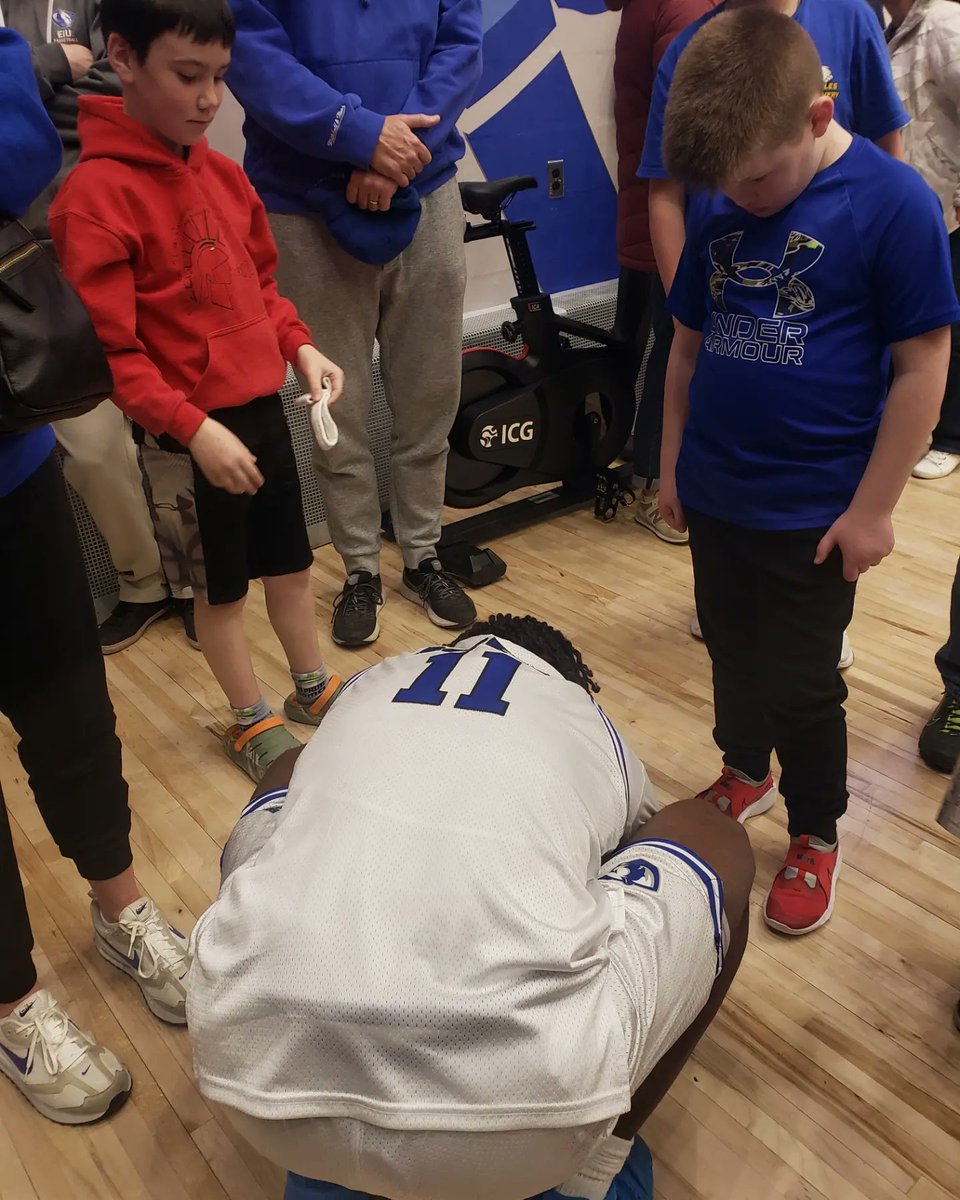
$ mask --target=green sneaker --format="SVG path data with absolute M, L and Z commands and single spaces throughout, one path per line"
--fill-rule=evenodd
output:
M 237 765 L 256 783 L 260 782 L 273 762 L 290 750 L 300 748 L 302 743 L 286 729 L 280 717 L 273 715 L 245 729 L 235 724 L 222 735 L 221 742 L 226 756 Z
M 313 726 L 318 726 L 345 685 L 341 677 L 333 675 L 321 695 L 310 706 L 305 706 L 300 703 L 295 692 L 286 699 L 284 706 L 285 715 L 292 721 Z

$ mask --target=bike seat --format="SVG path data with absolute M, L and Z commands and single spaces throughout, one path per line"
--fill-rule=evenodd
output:
M 465 211 L 478 215 L 490 221 L 496 220 L 502 207 L 507 200 L 520 191 L 532 189 L 538 186 L 536 179 L 531 176 L 515 176 L 502 179 L 477 182 L 460 182 L 461 203 Z

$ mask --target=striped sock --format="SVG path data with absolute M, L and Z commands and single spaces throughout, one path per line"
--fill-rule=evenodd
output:
M 329 676 L 325 666 L 322 664 L 317 670 L 305 673 L 291 672 L 291 676 L 294 683 L 298 702 L 304 707 L 309 707 L 320 697 L 328 685 L 329 681 Z
M 241 708 L 234 707 L 233 711 L 241 728 L 246 729 L 272 716 L 272 710 L 261 694 L 258 700 L 253 706 Z

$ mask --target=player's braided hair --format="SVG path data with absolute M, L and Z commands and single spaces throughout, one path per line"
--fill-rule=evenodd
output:
M 600 689 L 590 669 L 584 662 L 580 652 L 563 633 L 550 625 L 531 616 L 519 616 L 508 614 L 497 614 L 476 623 L 457 638 L 457 642 L 474 636 L 487 635 L 500 637 L 526 649 L 552 666 L 566 679 L 581 686 L 589 693 L 597 693 Z

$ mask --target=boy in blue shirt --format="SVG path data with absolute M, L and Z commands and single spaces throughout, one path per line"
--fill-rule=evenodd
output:
M 840 859 L 836 822 L 847 806 L 845 688 L 836 669 L 842 636 L 852 613 L 857 577 L 894 549 L 891 514 L 937 416 L 947 367 L 950 325 L 959 315 L 940 204 L 918 174 L 834 121 L 834 100 L 823 94 L 820 59 L 802 25 L 768 9 L 752 8 L 716 16 L 692 40 L 674 75 L 663 147 L 670 175 L 691 189 L 686 242 L 668 303 L 677 325 L 667 376 L 661 487 L 663 515 L 677 529 L 689 528 L 700 621 L 713 664 L 717 743 L 725 755 L 722 777 L 702 795 L 739 821 L 768 810 L 777 798 L 769 758 L 776 749 L 789 819 L 790 849 L 765 903 L 766 922 L 783 933 L 805 934 L 830 919 Z
M 661 319 L 663 294 L 670 291 L 684 241 L 685 190 L 681 182 L 671 177 L 663 161 L 662 142 L 667 99 L 679 58 L 699 29 L 724 11 L 756 5 L 784 12 L 809 32 L 822 60 L 823 92 L 835 101 L 837 122 L 853 133 L 877 143 L 895 157 L 902 157 L 901 129 L 910 121 L 894 85 L 887 50 L 880 25 L 864 0 L 786 0 L 786 8 L 775 0 L 727 0 L 693 23 L 674 40 L 661 61 L 652 92 L 639 176 L 650 181 L 649 211 L 651 235 L 663 290 L 655 288 L 649 320 L 658 335 L 648 363 L 643 402 L 648 407 L 662 403 L 665 370 L 670 346 L 670 318 Z M 637 448 L 640 457 L 656 464 L 658 445 Z M 643 426 L 653 438 L 659 437 L 659 423 L 649 412 Z

